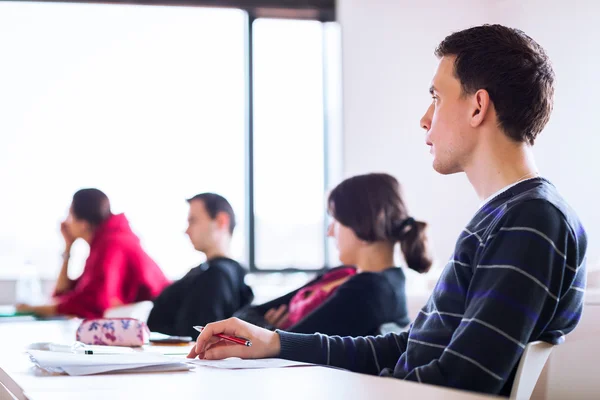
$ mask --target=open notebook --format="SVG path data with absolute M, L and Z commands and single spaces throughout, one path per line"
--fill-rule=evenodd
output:
M 141 352 L 129 354 L 80 354 L 61 352 L 34 350 L 29 350 L 28 353 L 32 361 L 40 368 L 53 373 L 64 373 L 75 376 L 87 375 L 111 372 L 148 372 L 171 371 L 185 371 L 194 367 L 190 364 L 186 363 L 184 359 L 165 356 L 157 354 L 146 354 Z

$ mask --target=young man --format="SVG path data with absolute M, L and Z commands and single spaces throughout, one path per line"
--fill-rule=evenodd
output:
M 155 303 L 148 320 L 150 330 L 171 335 L 189 336 L 196 337 L 199 333 L 193 329 L 193 325 L 202 325 L 225 318 L 231 317 L 235 311 L 249 304 L 253 298 L 252 290 L 244 282 L 245 271 L 240 264 L 230 257 L 230 244 L 236 223 L 234 211 L 228 201 L 220 195 L 209 193 L 202 193 L 188 200 L 190 206 L 187 233 L 195 249 L 205 254 L 207 261 L 191 270 L 182 278 L 165 289 L 154 302 Z
M 517 365 L 527 343 L 538 340 L 559 344 L 577 324 L 581 316 L 585 278 L 586 235 L 577 217 L 552 184 L 538 175 L 531 147 L 548 120 L 552 110 L 554 73 L 543 49 L 523 32 L 498 25 L 485 25 L 458 32 L 447 37 L 435 51 L 439 64 L 430 89 L 433 100 L 421 121 L 433 158 L 434 169 L 445 175 L 464 171 L 483 204 L 458 238 L 455 249 L 431 297 L 407 333 L 377 337 L 344 338 L 267 331 L 233 320 L 211 324 L 203 331 L 190 355 L 213 359 L 234 356 L 252 358 L 277 356 L 296 360 L 332 365 L 361 372 L 482 392 L 509 395 Z M 253 341 L 252 347 L 232 346 L 212 336 L 223 332 L 246 337 Z

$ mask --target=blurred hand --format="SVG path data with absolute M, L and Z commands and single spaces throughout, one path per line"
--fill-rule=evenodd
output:
M 277 333 L 258 327 L 236 318 L 232 318 L 206 325 L 198 337 L 196 344 L 187 357 L 214 360 L 236 357 L 247 359 L 267 358 L 279 356 L 280 350 L 280 339 Z M 223 334 L 241 337 L 251 341 L 252 345 L 250 347 L 233 343 L 215 336 L 217 334 Z
M 43 317 L 48 317 L 53 316 L 57 314 L 57 306 L 53 304 L 46 305 L 34 306 L 26 304 L 17 304 L 15 307 L 16 311 L 22 313 L 32 313 L 38 316 Z
M 33 312 L 33 307 L 27 304 L 19 303 L 21 304 L 16 304 L 15 308 L 17 312 L 22 313 L 29 313 Z
M 63 237 L 65 241 L 67 251 L 68 249 L 69 251 L 75 239 L 69 232 L 65 221 L 63 221 L 60 226 L 60 230 Z
M 271 309 L 265 313 L 264 317 L 267 322 L 271 325 L 276 328 L 280 328 L 287 322 L 288 318 L 287 305 L 282 305 L 276 309 L 275 308 Z

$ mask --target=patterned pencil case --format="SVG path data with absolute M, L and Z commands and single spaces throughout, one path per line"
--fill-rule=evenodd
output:
M 82 322 L 78 328 L 76 334 L 76 340 L 89 345 L 105 345 L 116 346 L 139 347 L 149 342 L 150 331 L 144 322 L 138 320 L 133 318 L 99 318 L 97 319 L 87 319 Z

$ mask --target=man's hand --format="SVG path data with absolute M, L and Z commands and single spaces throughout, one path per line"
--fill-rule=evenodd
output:
M 189 353 L 188 358 L 197 358 L 211 360 L 223 359 L 231 357 L 237 357 L 247 359 L 267 358 L 279 356 L 280 350 L 280 339 L 277 333 L 258 327 L 236 318 L 232 318 L 206 325 L 197 339 L 196 345 Z M 248 347 L 243 345 L 233 343 L 215 336 L 218 334 L 223 334 L 240 337 L 244 338 L 251 341 L 252 345 Z

